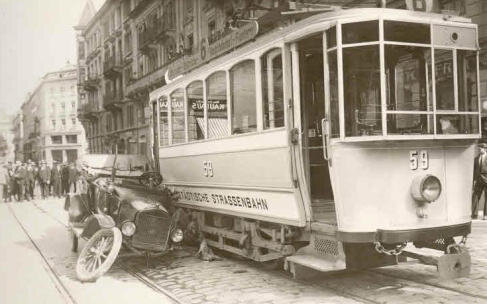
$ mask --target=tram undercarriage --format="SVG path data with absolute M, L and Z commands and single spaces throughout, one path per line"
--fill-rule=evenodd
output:
M 439 279 L 450 279 L 467 276 L 470 272 L 470 256 L 465 246 L 466 236 L 470 230 L 470 225 L 461 225 L 454 230 L 439 228 L 434 234 L 428 228 L 430 235 L 438 238 L 416 240 L 411 242 L 385 243 L 379 241 L 369 242 L 339 242 L 340 234 L 334 226 L 316 222 L 311 225 L 311 232 L 295 227 L 270 223 L 207 212 L 185 209 L 184 212 L 193 219 L 189 222 L 188 227 L 199 242 L 205 241 L 208 246 L 232 253 L 259 262 L 266 262 L 274 267 L 283 267 L 297 279 L 308 279 L 332 272 L 352 270 L 360 270 L 395 265 L 413 259 L 427 265 L 437 266 Z M 424 254 L 417 251 L 424 248 L 435 249 L 435 254 Z M 457 244 L 454 237 L 462 235 L 462 240 Z M 412 233 L 422 234 L 419 229 Z M 386 234 L 382 233 L 381 237 L 387 239 Z M 449 236 L 444 233 L 454 233 Z M 437 255 L 441 251 L 444 255 Z

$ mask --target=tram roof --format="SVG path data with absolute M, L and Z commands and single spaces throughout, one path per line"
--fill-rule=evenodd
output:
M 390 20 L 408 21 L 422 23 L 449 24 L 455 23 L 460 24 L 471 24 L 476 27 L 469 18 L 452 15 L 386 8 L 354 8 L 350 9 L 337 9 L 333 11 L 317 14 L 299 21 L 294 24 L 275 30 L 257 37 L 254 41 L 246 43 L 235 50 L 211 60 L 204 64 L 186 73 L 179 76 L 170 83 L 154 90 L 150 94 L 150 102 L 164 94 L 169 93 L 183 84 L 189 81 L 202 80 L 213 73 L 218 71 L 225 70 L 227 66 L 231 66 L 240 61 L 253 52 L 257 52 L 261 49 L 266 49 L 277 42 L 289 43 L 317 33 L 326 30 L 327 26 L 331 27 L 339 20 L 351 20 L 356 19 L 359 21 L 382 18 Z

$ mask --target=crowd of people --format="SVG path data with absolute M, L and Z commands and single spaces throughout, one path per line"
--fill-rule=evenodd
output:
M 80 174 L 74 163 L 62 163 L 54 162 L 52 166 L 48 165 L 45 161 L 35 162 L 29 160 L 26 162 L 17 161 L 14 163 L 11 162 L 0 164 L 0 186 L 2 189 L 2 196 L 4 202 L 31 200 L 35 199 L 36 195 L 40 195 L 42 199 L 50 197 L 61 197 L 70 192 L 77 192 L 77 182 Z

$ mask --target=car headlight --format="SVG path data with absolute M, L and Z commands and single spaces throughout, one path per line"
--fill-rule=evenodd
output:
M 427 202 L 432 202 L 438 199 L 441 193 L 442 189 L 441 183 L 439 179 L 435 176 L 431 175 L 426 175 L 422 176 L 417 176 L 413 181 L 411 187 L 411 194 L 414 199 L 418 201 Z
M 129 221 L 122 223 L 121 230 L 122 234 L 129 237 L 133 235 L 135 235 L 134 234 L 136 230 L 136 226 L 134 223 L 134 222 Z
M 171 234 L 171 238 L 172 242 L 177 243 L 181 242 L 183 239 L 183 231 L 179 228 L 177 228 L 173 230 Z

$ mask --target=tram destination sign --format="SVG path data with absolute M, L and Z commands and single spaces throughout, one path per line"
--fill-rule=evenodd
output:
M 200 52 L 191 55 L 187 55 L 170 64 L 168 68 L 168 75 L 169 79 L 173 79 L 177 76 L 187 72 L 201 65 L 206 62 L 234 49 L 239 46 L 253 39 L 257 36 L 259 30 L 258 21 L 251 21 L 238 28 L 230 31 L 219 39 L 211 43 L 205 38 L 200 41 Z

